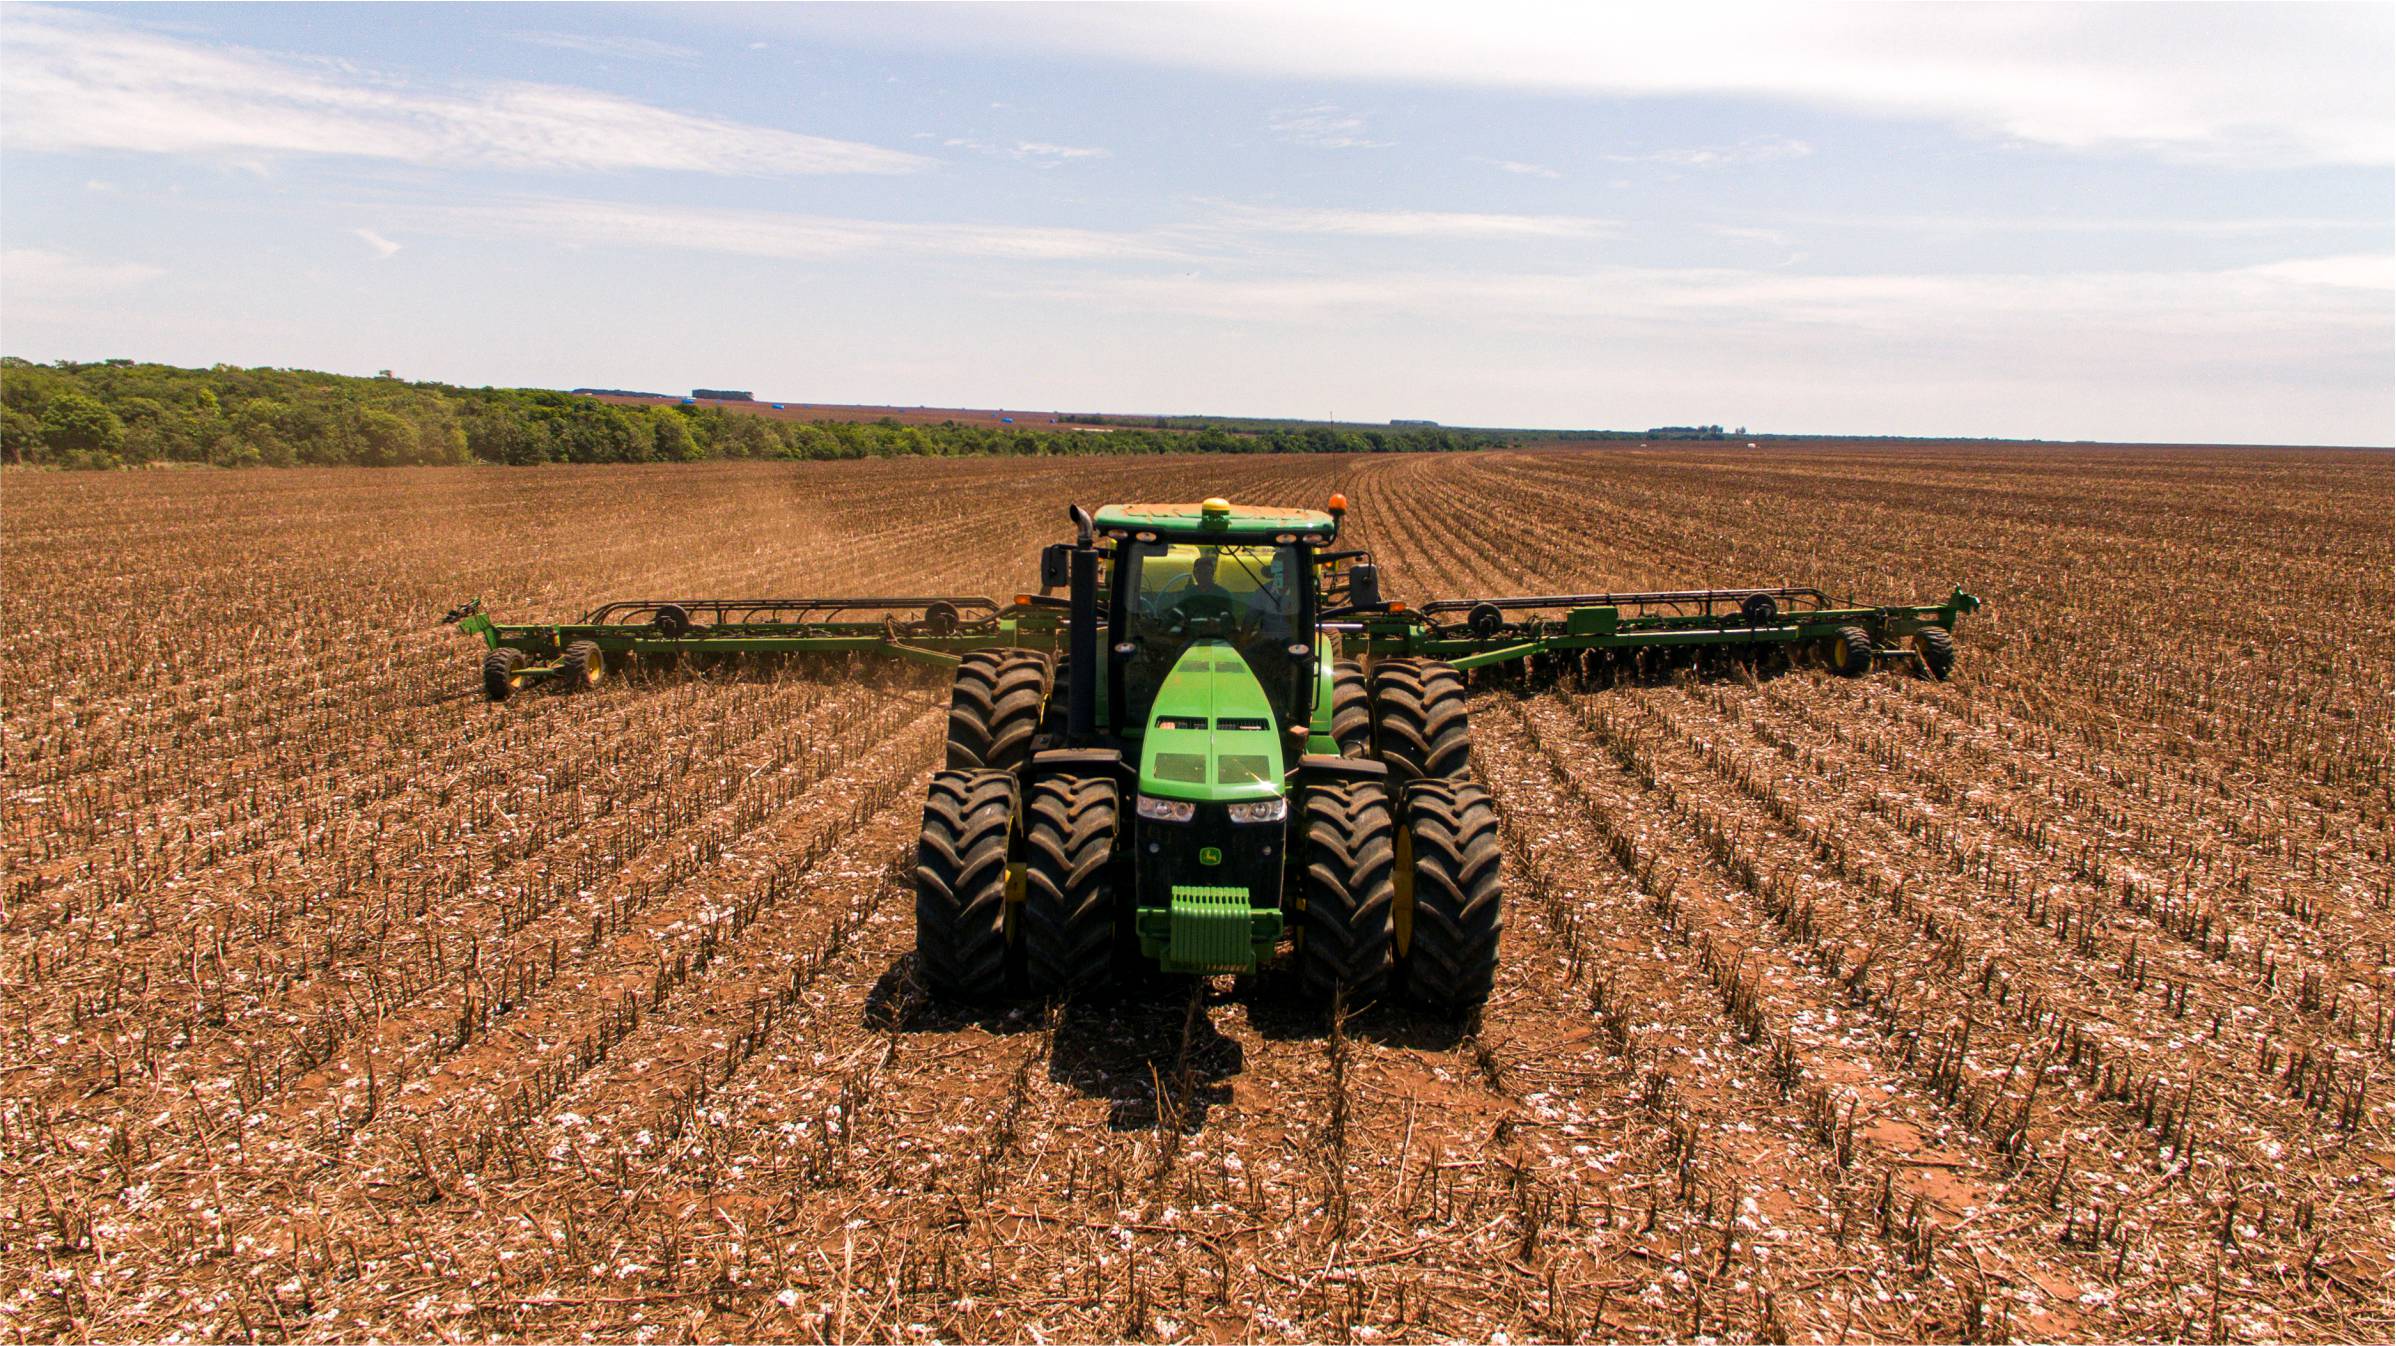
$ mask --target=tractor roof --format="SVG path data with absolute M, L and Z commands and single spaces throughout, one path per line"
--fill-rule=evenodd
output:
M 1134 503 L 1109 505 L 1096 512 L 1095 523 L 1098 530 L 1118 534 L 1149 532 L 1186 538 L 1194 536 L 1233 538 L 1248 541 L 1270 541 L 1283 534 L 1312 535 L 1315 540 L 1328 541 L 1337 533 L 1338 520 L 1332 515 L 1321 511 L 1240 505 L 1213 498 L 1204 502 L 1178 503 Z

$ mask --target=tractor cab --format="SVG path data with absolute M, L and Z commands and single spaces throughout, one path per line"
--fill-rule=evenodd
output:
M 1107 722 L 1121 738 L 1147 740 L 1153 730 L 1183 734 L 1204 718 L 1210 730 L 1265 736 L 1265 756 L 1278 765 L 1280 737 L 1301 748 L 1314 716 L 1319 671 L 1329 657 L 1318 643 L 1315 550 L 1337 538 L 1338 517 L 1319 511 L 1234 506 L 1218 497 L 1196 505 L 1131 504 L 1106 507 L 1094 517 L 1095 532 L 1112 542 L 1105 591 Z M 1241 781 L 1213 779 L 1226 769 L 1218 761 L 1205 784 L 1246 784 L 1260 763 L 1243 760 Z

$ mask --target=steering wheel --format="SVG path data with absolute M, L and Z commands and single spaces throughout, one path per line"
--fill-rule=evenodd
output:
M 1166 622 L 1168 631 L 1178 637 L 1193 633 L 1219 635 L 1228 631 L 1235 620 L 1235 603 L 1228 594 L 1217 591 L 1186 592 L 1172 608 Z

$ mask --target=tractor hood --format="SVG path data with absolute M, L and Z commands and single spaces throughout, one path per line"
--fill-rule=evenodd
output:
M 1162 682 L 1141 747 L 1139 790 L 1154 797 L 1200 802 L 1234 802 L 1278 798 L 1283 792 L 1283 750 L 1271 706 L 1256 676 L 1234 647 L 1220 640 L 1199 641 L 1186 650 Z

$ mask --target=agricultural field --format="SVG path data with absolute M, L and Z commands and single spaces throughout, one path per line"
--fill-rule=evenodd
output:
M 1447 455 L 8 475 L 0 596 L 6 815 L 0 838 L 0 1336 L 9 1340 L 483 1338 L 901 1340 L 2385 1340 L 2391 1331 L 2391 469 L 2388 455 L 2316 451 L 1716 446 Z M 1791 582 L 1882 603 L 1978 592 L 1953 680 L 1795 672 L 1630 686 L 1475 687 L 1475 768 L 1501 806 L 1509 914 L 1497 992 L 1477 1025 L 1366 1005 L 1336 1025 L 1222 979 L 1136 1001 L 964 1012 L 930 1002 L 910 979 L 912 842 L 946 718 L 937 675 L 874 665 L 609 682 L 594 695 L 479 699 L 476 646 L 436 619 L 475 595 L 503 620 L 572 615 L 605 599 L 717 593 L 1018 592 L 1073 501 L 1201 498 L 1313 506 L 1340 489 L 1393 598 Z

